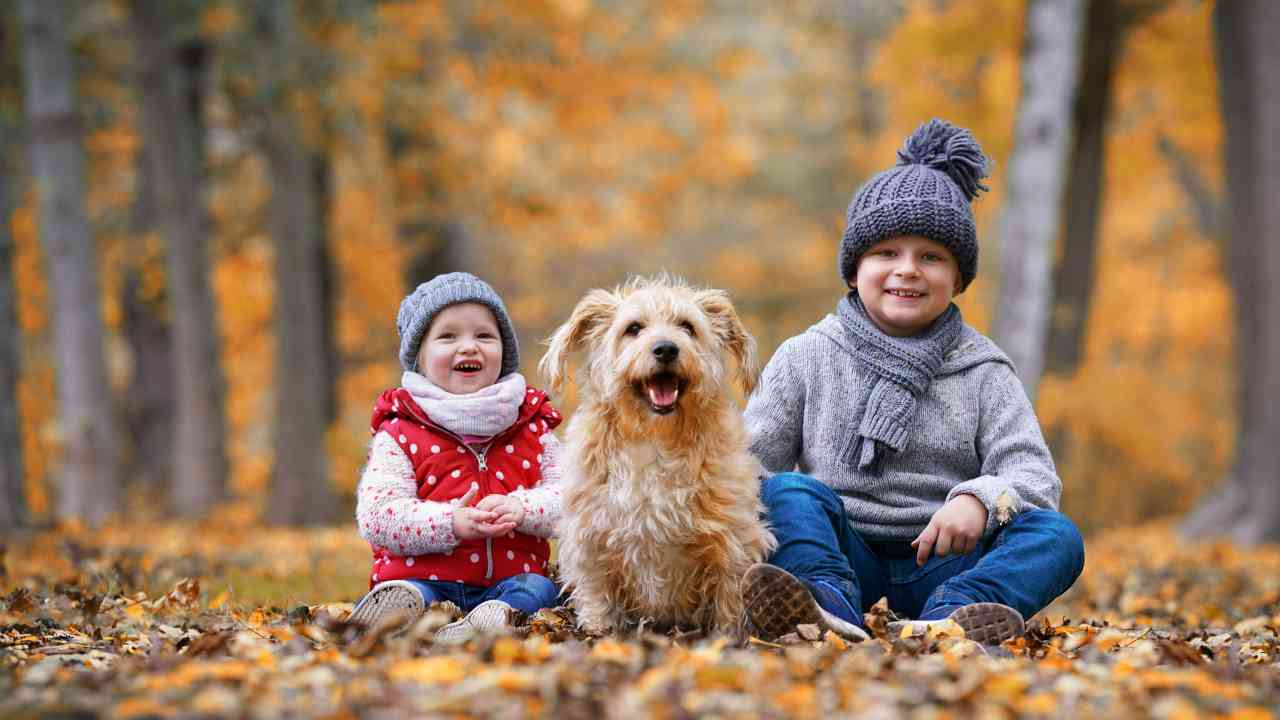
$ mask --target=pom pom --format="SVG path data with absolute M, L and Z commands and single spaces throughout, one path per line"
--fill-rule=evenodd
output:
M 957 184 L 970 202 L 979 192 L 990 190 L 980 181 L 988 176 L 989 160 L 972 134 L 966 129 L 958 127 L 939 119 L 933 119 L 918 127 L 898 152 L 898 165 L 918 164 L 944 172 Z

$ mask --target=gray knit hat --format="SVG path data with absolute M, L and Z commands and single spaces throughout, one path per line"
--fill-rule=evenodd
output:
M 974 279 L 977 270 L 978 248 L 975 223 L 970 204 L 980 190 L 989 190 L 980 181 L 988 175 L 989 160 L 970 132 L 939 119 L 934 119 L 919 126 L 898 152 L 898 165 L 879 173 L 864 183 L 853 196 L 847 211 L 846 226 L 839 253 L 839 269 L 843 280 L 854 277 L 859 258 L 874 244 L 887 238 L 903 235 L 919 235 L 938 242 L 948 248 L 957 258 L 963 289 Z
M 397 328 L 400 338 L 400 359 L 402 367 L 408 371 L 417 371 L 416 364 L 420 346 L 435 315 L 450 305 L 473 301 L 485 306 L 495 315 L 502 344 L 502 362 L 499 378 L 519 370 L 519 349 L 513 326 L 502 299 L 489 284 L 468 273 L 456 272 L 439 275 L 420 285 L 401 302 L 397 317 Z

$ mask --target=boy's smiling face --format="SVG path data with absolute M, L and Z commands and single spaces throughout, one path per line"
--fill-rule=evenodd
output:
M 469 394 L 494 384 L 498 378 L 502 362 L 502 344 L 495 316 L 486 306 L 476 303 L 459 303 L 445 308 L 434 317 L 420 348 L 417 363 L 418 371 L 435 385 L 453 394 Z
M 927 328 L 949 305 L 954 296 L 960 292 L 960 276 L 957 262 L 953 254 L 942 244 L 921 236 L 910 235 L 885 239 L 872 246 L 859 259 L 855 275 L 848 282 L 857 292 L 869 316 L 879 329 L 890 336 L 903 337 L 913 335 Z

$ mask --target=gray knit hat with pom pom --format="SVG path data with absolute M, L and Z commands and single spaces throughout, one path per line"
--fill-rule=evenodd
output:
M 970 132 L 940 119 L 933 119 L 919 126 L 898 152 L 897 166 L 877 174 L 863 184 L 853 196 L 847 211 L 846 226 L 839 253 L 839 267 L 842 279 L 848 280 L 856 274 L 858 259 L 875 243 L 891 237 L 906 235 L 924 236 L 947 247 L 958 261 L 962 290 L 972 282 L 977 272 L 978 248 L 975 223 L 970 203 L 981 190 L 989 190 L 980 181 L 988 175 L 989 161 Z
M 488 283 L 468 273 L 456 272 L 439 275 L 420 285 L 401 302 L 397 316 L 397 328 L 400 338 L 400 363 L 405 370 L 417 372 L 417 358 L 421 344 L 435 316 L 449 306 L 470 301 L 487 307 L 495 316 L 502 345 L 502 361 L 499 378 L 519 370 L 519 349 L 513 326 L 502 299 Z

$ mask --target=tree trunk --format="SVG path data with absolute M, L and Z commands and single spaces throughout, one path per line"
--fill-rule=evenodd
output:
M 424 225 L 412 228 L 400 227 L 400 234 L 411 252 L 406 263 L 404 282 L 409 293 L 420 284 L 439 274 L 460 271 L 471 272 L 474 268 L 474 259 L 470 253 L 473 243 L 469 241 L 462 226 L 455 221 L 437 225 Z
M 14 139 L 17 127 L 9 121 L 10 114 L 7 108 L 0 108 L 0 536 L 13 529 L 26 525 L 29 520 L 25 493 L 22 442 L 19 425 L 18 388 L 21 336 L 16 314 L 13 256 L 14 249 L 9 220 L 20 194 L 22 173 L 14 156 L 18 146 Z
M 325 352 L 322 277 L 322 243 L 310 157 L 300 142 L 286 111 L 279 108 L 277 116 L 268 120 L 266 150 L 273 183 L 271 207 L 271 229 L 275 242 L 275 323 L 277 335 L 275 439 L 275 463 L 269 511 L 270 520 L 284 525 L 322 522 L 332 517 L 333 502 L 328 479 L 325 433 L 329 406 Z
M 1167 0 L 1131 0 L 1121 3 L 1111 0 L 1089 0 L 1084 27 L 1083 58 L 1079 90 L 1073 114 L 1072 149 L 1069 158 L 1069 171 L 1065 192 L 1065 211 L 1061 249 L 1053 277 L 1053 302 L 1045 357 L 1046 371 L 1061 375 L 1073 374 L 1081 362 L 1095 278 L 1094 271 L 1104 175 L 1106 125 L 1109 121 L 1115 70 L 1123 51 L 1125 40 L 1132 29 L 1167 5 Z
M 295 69 L 299 51 L 291 3 L 267 4 L 260 26 L 265 37 L 263 74 L 268 96 L 273 100 L 266 113 L 262 142 L 273 184 L 269 223 L 275 244 L 275 325 L 277 333 L 275 439 L 275 462 L 268 508 L 269 522 L 292 525 L 326 522 L 333 517 L 334 501 L 329 482 L 325 435 L 331 388 L 327 384 L 322 260 L 325 256 L 315 166 L 303 140 L 288 99 L 300 74 Z
M 172 475 L 174 435 L 173 411 L 174 395 L 173 343 L 164 308 L 164 299 L 143 298 L 140 292 L 141 272 L 136 268 L 128 268 L 122 284 L 120 303 L 122 314 L 120 331 L 131 352 L 131 373 L 127 389 L 122 398 L 123 431 L 126 445 L 124 471 L 130 482 L 145 489 L 149 496 L 161 497 Z
M 1280 540 L 1280 473 L 1273 454 L 1280 445 L 1280 348 L 1280 242 L 1280 203 L 1274 202 L 1280 188 L 1280 110 L 1280 48 L 1273 39 L 1280 33 L 1280 5 L 1268 0 L 1241 0 L 1214 6 L 1214 31 L 1224 132 L 1224 152 L 1228 215 L 1223 269 L 1231 283 L 1234 301 L 1238 431 L 1237 456 L 1233 476 L 1207 497 L 1187 521 L 1183 531 L 1192 536 L 1225 535 L 1245 544 Z
M 93 240 L 85 210 L 84 152 L 80 143 L 76 104 L 76 86 L 68 35 L 70 7 L 60 0 L 23 0 L 22 6 L 24 49 L 25 101 L 30 137 L 31 169 L 37 187 L 39 230 L 50 271 L 53 301 L 53 327 L 58 380 L 58 407 L 64 452 L 57 512 L 60 517 L 80 517 L 95 525 L 120 507 L 119 452 L 105 365 L 104 340 Z
M 1081 52 L 1082 0 L 1031 0 L 1027 6 L 1022 65 L 1021 93 L 1015 128 L 1014 149 L 1008 165 L 1006 195 L 1001 228 L 1001 280 L 994 330 L 997 341 L 1011 357 L 1028 395 L 1033 399 L 1042 373 L 1050 300 L 1053 295 L 1051 268 L 1054 246 L 1062 219 L 1062 204 L 1067 168 L 1066 159 L 1071 140 L 1071 114 L 1077 91 Z
M 155 192 L 155 214 L 165 244 L 170 327 L 173 339 L 173 376 L 176 393 L 173 423 L 171 507 L 181 517 L 199 516 L 224 497 L 227 471 L 217 328 L 209 278 L 208 241 L 201 179 L 198 122 L 182 93 L 181 65 L 172 38 L 171 6 L 164 0 L 132 0 L 130 8 L 137 59 L 141 123 L 147 144 Z
M 1082 76 L 1073 114 L 1072 149 L 1069 159 L 1069 172 L 1065 192 L 1065 213 L 1061 255 L 1054 272 L 1053 283 L 1054 294 L 1046 352 L 1046 370 L 1065 375 L 1073 374 L 1079 364 L 1092 293 L 1104 163 L 1105 131 L 1111 104 L 1111 90 L 1123 34 L 1114 0 L 1090 0 L 1085 25 Z

